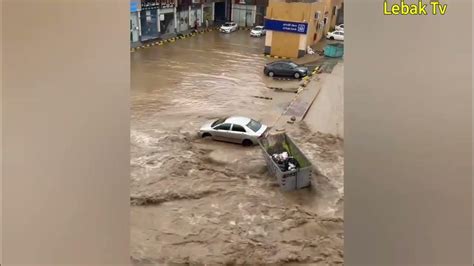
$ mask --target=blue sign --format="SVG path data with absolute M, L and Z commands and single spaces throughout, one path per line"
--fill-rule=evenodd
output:
M 137 12 L 138 10 L 138 2 L 130 2 L 130 12 Z
M 294 22 L 275 20 L 269 19 L 265 19 L 265 24 L 264 26 L 266 30 L 280 31 L 284 32 L 288 32 L 300 34 L 306 34 L 308 29 L 308 23 L 304 22 Z

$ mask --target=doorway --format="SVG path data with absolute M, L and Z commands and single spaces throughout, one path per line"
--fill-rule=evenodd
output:
M 139 28 L 138 17 L 138 13 L 135 12 L 130 14 L 130 39 L 131 43 L 134 43 L 139 41 Z
M 223 23 L 227 21 L 226 18 L 226 13 L 225 2 L 215 2 L 215 22 L 219 23 Z

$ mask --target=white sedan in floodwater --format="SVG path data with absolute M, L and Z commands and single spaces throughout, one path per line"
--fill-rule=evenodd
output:
M 259 139 L 260 138 L 265 136 L 268 128 L 267 126 L 257 121 L 250 118 L 239 116 L 231 116 L 229 117 L 221 118 L 209 121 L 199 129 L 199 136 L 204 137 L 210 137 L 215 140 L 237 143 L 247 146 L 256 145 Z
M 344 41 L 344 31 L 334 31 L 332 32 L 328 32 L 326 38 L 331 40 L 335 40 Z
M 238 25 L 234 22 L 227 22 L 221 26 L 219 30 L 224 33 L 230 33 L 238 30 Z

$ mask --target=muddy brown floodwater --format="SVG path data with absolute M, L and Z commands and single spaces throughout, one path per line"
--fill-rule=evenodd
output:
M 241 115 L 253 117 L 271 125 L 286 107 L 295 94 L 273 91 L 267 88 L 268 78 L 264 77 L 262 71 L 267 59 L 261 55 L 265 39 L 250 38 L 245 30 L 226 35 L 210 32 L 171 44 L 142 50 L 131 54 L 132 87 L 131 152 L 131 255 L 134 264 L 235 265 L 250 265 L 302 263 L 309 265 L 327 265 L 342 264 L 343 257 L 343 142 L 331 136 L 310 131 L 304 122 L 289 126 L 287 131 L 312 161 L 320 175 L 313 177 L 313 188 L 289 193 L 281 192 L 275 180 L 267 174 L 265 162 L 258 147 L 245 147 L 198 138 L 196 134 L 202 123 L 211 118 L 228 115 Z M 274 100 L 259 99 L 252 96 L 267 96 Z

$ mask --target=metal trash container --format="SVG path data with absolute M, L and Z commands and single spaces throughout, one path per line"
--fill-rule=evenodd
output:
M 341 43 L 331 43 L 333 44 L 329 44 L 324 47 L 324 55 L 328 57 L 338 58 L 343 56 L 344 52 L 344 45 Z
M 312 165 L 310 161 L 307 158 L 295 144 L 286 133 L 279 133 L 277 134 L 269 135 L 259 141 L 259 144 L 262 149 L 269 173 L 276 177 L 281 189 L 284 191 L 289 191 L 308 187 L 311 185 Z M 281 153 L 286 152 L 298 162 L 299 167 L 293 170 L 286 171 L 282 171 L 278 164 L 273 160 L 272 155 Z

